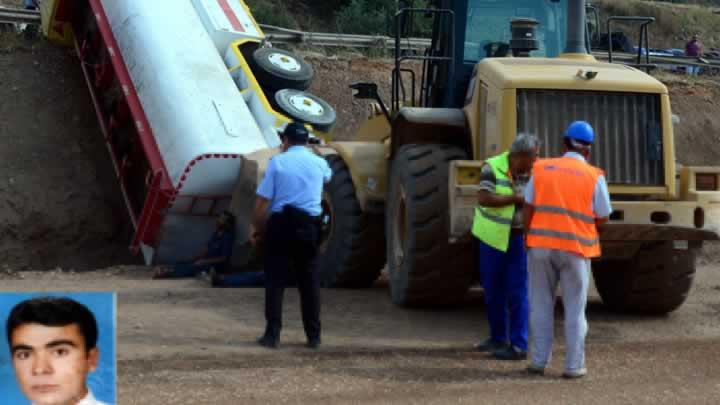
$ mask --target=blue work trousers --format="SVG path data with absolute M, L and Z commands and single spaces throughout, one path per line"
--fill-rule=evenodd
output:
M 192 263 L 179 263 L 174 265 L 172 270 L 166 274 L 164 278 L 192 278 L 203 272 L 207 272 L 214 266 L 210 265 L 196 265 Z
M 527 352 L 528 345 L 528 284 L 527 255 L 522 234 L 511 234 L 507 252 L 500 251 L 480 241 L 480 256 L 479 261 L 481 281 L 484 289 L 488 320 L 492 339 L 500 343 L 510 343 L 517 348 Z
M 214 287 L 241 288 L 244 287 L 259 287 L 265 285 L 265 276 L 264 272 L 240 272 L 242 273 L 225 274 L 217 276 L 213 284 Z

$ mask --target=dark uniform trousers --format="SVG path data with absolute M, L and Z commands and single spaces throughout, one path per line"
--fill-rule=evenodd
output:
M 311 216 L 304 211 L 287 205 L 282 212 L 272 214 L 268 220 L 265 257 L 265 314 L 267 324 L 265 334 L 268 338 L 279 339 L 282 323 L 282 308 L 284 289 L 290 279 L 296 279 L 301 299 L 302 320 L 308 340 L 319 339 L 321 330 L 320 317 L 320 284 L 316 261 L 320 232 L 320 218 Z M 295 277 L 291 277 L 293 270 Z

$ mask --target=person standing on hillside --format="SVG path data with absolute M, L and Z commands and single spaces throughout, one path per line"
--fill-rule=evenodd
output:
M 539 150 L 539 140 L 534 135 L 519 134 L 509 150 L 486 161 L 481 170 L 480 189 L 472 232 L 479 241 L 479 268 L 487 309 L 487 315 L 490 328 L 490 337 L 474 347 L 479 351 L 492 353 L 494 357 L 503 360 L 522 360 L 527 357 L 528 339 L 528 289 L 527 256 L 524 244 L 522 208 L 524 201 L 523 192 Z
M 701 58 L 704 54 L 704 46 L 699 39 L 699 34 L 694 34 L 691 39 L 686 45 L 685 52 L 686 56 L 690 57 Z M 700 66 L 687 66 L 687 71 L 689 75 L 696 76 L 700 73 Z
M 310 151 L 306 146 L 309 136 L 307 129 L 300 123 L 289 123 L 281 135 L 283 152 L 271 159 L 257 191 L 251 234 L 251 243 L 256 246 L 263 242 L 265 249 L 265 306 L 266 328 L 263 336 L 258 339 L 259 345 L 270 348 L 278 348 L 282 323 L 282 304 L 285 287 L 291 270 L 295 272 L 301 300 L 302 318 L 309 348 L 317 349 L 321 342 L 320 303 L 320 284 L 316 261 L 320 239 L 322 207 L 321 203 L 324 184 L 330 181 L 332 172 L 326 160 Z
M 595 137 L 593 128 L 587 122 L 578 121 L 571 124 L 565 132 L 564 143 L 566 152 L 562 158 L 540 160 L 534 165 L 532 177 L 525 191 L 525 214 L 526 244 L 529 250 L 529 282 L 531 345 L 532 360 L 528 367 L 529 373 L 542 374 L 550 361 L 554 326 L 554 312 L 557 286 L 561 285 L 562 301 L 564 306 L 566 351 L 564 378 L 580 378 L 586 374 L 584 345 L 588 327 L 585 314 L 590 273 L 590 259 L 600 256 L 600 242 L 597 226 L 607 221 L 612 210 L 608 190 L 603 171 L 587 163 Z

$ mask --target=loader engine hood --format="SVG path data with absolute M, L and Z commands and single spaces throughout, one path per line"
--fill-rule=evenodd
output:
M 537 135 L 543 142 L 542 157 L 558 156 L 563 152 L 562 135 L 569 124 L 576 120 L 589 121 L 596 131 L 596 141 L 591 156 L 591 163 L 603 169 L 612 193 L 640 196 L 654 195 L 664 199 L 672 198 L 676 195 L 673 132 L 669 98 L 666 86 L 650 76 L 636 69 L 623 65 L 600 63 L 588 55 L 569 54 L 558 58 L 487 58 L 476 66 L 476 79 L 493 92 L 502 93 L 505 139 L 513 139 L 517 133 L 527 132 Z
M 664 94 L 668 93 L 666 86 L 654 78 L 634 68 L 624 65 L 598 62 L 591 57 L 574 58 L 569 54 L 567 57 L 551 58 L 489 58 L 482 61 L 477 65 L 478 74 L 490 84 L 498 88 L 507 89 L 532 88 L 543 89 L 565 89 L 595 91 L 610 91 Z M 594 78 L 588 79 L 586 75 L 588 72 L 595 73 Z

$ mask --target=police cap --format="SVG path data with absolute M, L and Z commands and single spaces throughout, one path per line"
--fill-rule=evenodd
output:
M 297 143 L 304 143 L 308 141 L 309 135 L 308 131 L 302 124 L 293 122 L 287 125 L 281 135 L 283 137 L 287 138 L 290 142 Z

